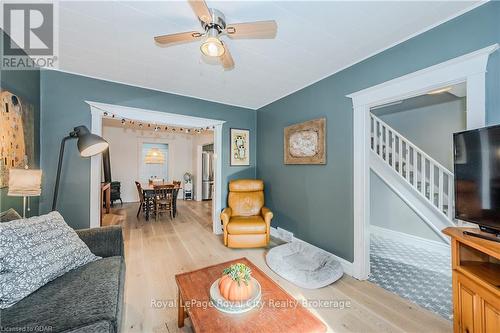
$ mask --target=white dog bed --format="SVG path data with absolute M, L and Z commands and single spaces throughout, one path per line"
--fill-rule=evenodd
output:
M 336 261 L 332 255 L 327 252 L 306 243 L 298 241 L 294 241 L 289 243 L 272 248 L 266 255 L 266 260 L 269 267 L 280 276 L 300 287 L 311 289 L 317 289 L 328 285 L 339 279 L 343 274 L 342 266 Z

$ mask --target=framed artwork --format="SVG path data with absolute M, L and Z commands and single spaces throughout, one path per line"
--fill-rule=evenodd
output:
M 0 188 L 7 187 L 9 182 L 9 169 L 14 168 L 23 168 L 27 165 L 31 167 L 35 166 L 34 155 L 34 148 L 35 144 L 34 137 L 34 106 L 28 103 L 16 95 L 6 90 L 0 90 Z
M 284 129 L 284 164 L 326 164 L 326 118 L 320 118 L 289 126 Z
M 231 145 L 230 152 L 230 166 L 250 166 L 250 134 L 249 130 L 232 128 L 230 130 L 230 141 Z

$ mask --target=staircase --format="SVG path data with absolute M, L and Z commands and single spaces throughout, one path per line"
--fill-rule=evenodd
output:
M 453 173 L 447 169 L 387 124 L 374 115 L 370 113 L 371 131 L 371 153 L 370 164 L 371 168 L 380 178 L 442 238 L 448 242 L 447 238 L 440 233 L 442 229 L 449 226 L 456 226 L 453 220 L 454 202 Z

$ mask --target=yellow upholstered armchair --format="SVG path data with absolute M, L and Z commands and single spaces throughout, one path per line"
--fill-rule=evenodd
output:
M 224 234 L 224 245 L 233 248 L 265 247 L 269 244 L 270 234 L 270 224 L 273 217 L 273 213 L 268 208 L 264 207 L 264 184 L 262 180 L 244 179 L 230 181 L 229 186 L 228 207 L 223 210 L 220 216 L 223 224 Z

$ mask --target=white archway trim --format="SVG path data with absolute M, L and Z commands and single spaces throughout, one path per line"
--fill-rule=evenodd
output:
M 222 159 L 220 158 L 222 149 L 222 128 L 225 121 L 206 118 L 196 117 L 158 111 L 102 103 L 89 101 L 85 101 L 91 108 L 91 132 L 98 135 L 102 135 L 102 120 L 105 112 L 112 114 L 119 118 L 124 118 L 139 121 L 181 127 L 214 127 L 215 190 L 215 197 L 212 203 L 213 232 L 217 234 L 223 233 L 219 217 L 222 205 Z M 91 158 L 90 187 L 90 228 L 99 227 L 100 223 L 100 191 L 102 159 L 100 154 Z
M 466 82 L 467 88 L 467 128 L 484 127 L 486 114 L 485 107 L 485 75 L 489 55 L 499 49 L 498 43 L 479 50 L 374 86 L 348 95 L 346 96 L 352 99 L 354 112 L 353 117 L 353 175 L 354 195 L 353 199 L 354 215 L 354 249 L 353 276 L 359 279 L 367 279 L 370 271 L 369 242 L 370 206 L 370 145 L 370 108 L 424 94 L 432 90 L 462 82 Z

